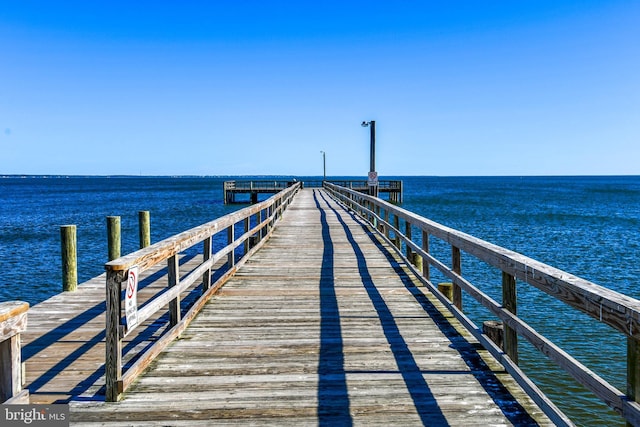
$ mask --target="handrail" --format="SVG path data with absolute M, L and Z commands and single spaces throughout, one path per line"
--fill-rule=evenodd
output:
M 517 367 L 518 355 L 517 336 L 527 339 L 533 346 L 633 425 L 640 425 L 640 406 L 635 400 L 640 397 L 640 301 L 588 281 L 520 254 L 432 221 L 380 199 L 326 182 L 325 187 L 333 198 L 359 214 L 390 242 L 407 261 L 412 261 L 415 253 L 423 260 L 422 268 L 411 267 L 420 275 L 423 282 L 506 368 L 549 416 L 558 423 L 564 424 L 561 413 Z M 628 390 L 625 394 L 599 376 L 538 332 L 517 316 L 516 279 L 533 286 L 574 308 L 613 328 L 627 337 Z M 461 251 L 502 271 L 503 303 L 498 303 L 462 276 L 461 267 Z M 504 353 L 462 312 L 462 294 L 463 290 L 504 322 Z M 429 252 L 429 242 L 431 235 L 451 245 L 451 268 L 436 258 Z M 454 290 L 451 302 L 430 282 L 430 267 L 434 267 L 453 282 Z M 412 240 L 412 229 L 422 230 L 422 246 Z M 406 252 L 402 254 L 402 243 Z
M 0 302 L 0 403 L 9 404 L 29 404 L 29 391 L 22 389 L 24 380 L 22 368 L 20 334 L 26 330 L 29 304 L 21 301 Z
M 266 200 L 168 238 L 145 248 L 106 263 L 106 345 L 105 376 L 107 401 L 118 401 L 129 386 L 160 352 L 184 330 L 206 302 L 264 243 L 270 236 L 274 226 L 301 186 L 296 183 Z M 137 321 L 130 325 L 123 323 L 123 302 L 122 283 L 127 281 L 130 271 L 136 270 L 139 274 L 166 261 L 168 286 L 143 305 L 137 312 Z M 139 325 L 168 305 L 169 319 L 167 330 L 152 346 L 138 356 L 135 362 L 123 372 L 122 341 Z M 179 254 L 199 243 L 205 244 L 202 262 L 185 276 L 180 278 L 179 265 Z M 202 283 L 202 293 L 183 314 L 181 308 L 181 294 Z M 227 245 L 212 254 L 214 235 L 226 232 Z M 216 264 L 221 275 L 215 282 L 211 283 Z M 242 223 L 243 234 L 236 236 L 236 225 Z M 243 247 L 242 255 L 238 258 L 235 254 L 238 247 Z M 225 266 L 219 266 L 219 261 L 226 259 Z M 250 220 L 255 215 L 253 228 Z

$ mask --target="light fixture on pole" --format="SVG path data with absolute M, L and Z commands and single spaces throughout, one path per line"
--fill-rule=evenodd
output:
M 378 196 L 378 176 L 375 167 L 375 121 L 373 120 L 368 122 L 364 121 L 360 124 L 364 127 L 370 127 L 370 168 L 368 178 L 369 194 L 376 197 Z
M 323 151 L 319 151 L 322 153 L 323 157 L 323 182 L 326 181 L 326 153 Z

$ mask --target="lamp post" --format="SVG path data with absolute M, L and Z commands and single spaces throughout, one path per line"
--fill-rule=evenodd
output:
M 373 120 L 368 122 L 364 121 L 360 124 L 364 127 L 370 127 L 370 168 L 368 176 L 369 194 L 376 197 L 378 196 L 378 180 L 377 173 L 375 169 L 375 121 Z
M 323 151 L 319 151 L 322 153 L 323 157 L 323 182 L 326 181 L 326 153 Z

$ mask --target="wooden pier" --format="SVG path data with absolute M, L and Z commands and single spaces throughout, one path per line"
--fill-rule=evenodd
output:
M 225 181 L 223 185 L 223 199 L 225 204 L 242 203 L 257 203 L 260 194 L 275 194 L 295 184 L 298 180 L 241 180 Z M 324 183 L 327 182 L 357 191 L 363 193 L 368 194 L 370 188 L 366 180 L 306 180 L 300 181 L 303 188 L 322 188 Z M 388 200 L 393 203 L 402 203 L 403 185 L 401 180 L 380 180 L 378 183 L 378 194 L 387 194 Z M 246 197 L 237 197 L 242 195 Z
M 26 375 L 21 400 L 27 395 L 32 403 L 69 403 L 72 425 L 100 426 L 139 425 L 463 425 L 572 425 L 571 421 L 518 368 L 517 337 L 525 337 L 633 424 L 638 425 L 640 406 L 530 328 L 516 316 L 517 304 L 510 276 L 539 287 L 551 286 L 548 292 L 628 335 L 630 354 L 636 354 L 640 303 L 514 253 L 423 219 L 381 200 L 344 187 L 304 188 L 297 183 L 266 200 L 107 263 L 107 273 L 29 309 L 26 332 L 21 327 L 9 328 L 22 333 L 22 354 Z M 505 301 L 501 306 L 462 278 L 460 267 L 461 250 L 502 268 Z M 505 323 L 503 351 L 463 314 L 460 295 L 463 290 L 481 302 Z M 122 286 L 134 266 L 139 273 L 137 324 L 124 320 L 125 297 Z M 443 239 L 452 245 L 451 268 L 430 255 L 429 237 Z M 453 294 L 450 300 L 429 281 L 431 267 L 439 269 L 453 281 Z M 202 243 L 200 256 L 186 255 L 185 250 Z M 423 233 L 421 246 L 411 240 L 418 225 Z M 10 318 L 0 314 L 2 331 Z M 589 306 L 597 300 L 600 308 Z

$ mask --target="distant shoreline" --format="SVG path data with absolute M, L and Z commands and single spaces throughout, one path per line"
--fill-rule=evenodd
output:
M 266 179 L 287 179 L 300 178 L 323 179 L 323 175 L 214 175 L 84 175 L 62 174 L 1 174 L 0 179 L 65 179 L 88 178 L 121 179 L 147 179 L 151 178 L 156 179 L 192 179 L 196 178 L 209 179 L 253 179 L 257 180 Z M 609 177 L 613 178 L 620 177 L 629 178 L 640 177 L 640 174 L 604 175 L 599 175 L 594 175 L 380 175 L 380 177 L 389 178 L 501 178 L 572 178 Z M 339 175 L 335 176 L 328 176 L 326 180 L 359 179 L 366 179 L 366 175 Z

